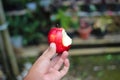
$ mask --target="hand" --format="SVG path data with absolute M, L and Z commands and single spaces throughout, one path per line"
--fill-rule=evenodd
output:
M 43 53 L 33 65 L 28 74 L 24 79 L 25 80 L 60 80 L 68 71 L 70 65 L 69 63 L 69 59 L 67 58 L 68 56 L 68 52 L 66 51 L 64 52 L 60 55 L 55 56 L 56 52 L 56 45 L 53 43 L 51 43 L 49 48 Z M 63 68 L 62 66 L 63 64 Z M 54 56 L 56 57 L 53 57 Z

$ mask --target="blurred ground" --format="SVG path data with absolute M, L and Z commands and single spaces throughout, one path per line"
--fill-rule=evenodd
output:
M 61 80 L 119 80 L 120 78 L 119 73 L 120 75 L 120 55 L 110 55 L 109 53 L 109 55 L 91 56 L 75 56 L 70 57 L 71 65 L 71 69 L 70 67 L 69 73 Z

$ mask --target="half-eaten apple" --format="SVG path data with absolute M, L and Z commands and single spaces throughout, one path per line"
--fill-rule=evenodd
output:
M 53 29 L 52 27 L 48 34 L 48 42 L 50 43 L 54 42 L 56 45 L 56 52 L 59 54 L 63 53 L 64 51 L 68 51 L 72 43 L 72 39 L 68 36 L 64 29 L 65 28 L 58 28 L 54 27 Z

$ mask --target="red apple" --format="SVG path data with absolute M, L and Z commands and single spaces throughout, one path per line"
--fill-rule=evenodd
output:
M 72 45 L 72 40 L 67 34 L 63 28 L 55 28 L 57 27 L 53 28 L 49 31 L 48 36 L 48 42 L 50 43 L 54 42 L 56 45 L 56 52 L 59 54 L 63 53 L 64 51 L 68 51 L 70 47 L 71 43 Z

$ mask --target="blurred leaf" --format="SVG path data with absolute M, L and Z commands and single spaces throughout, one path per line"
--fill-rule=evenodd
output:
M 88 74 L 85 70 L 82 75 L 82 77 L 86 77 Z
M 97 77 L 102 77 L 104 73 L 103 71 L 99 71 L 97 74 Z
M 27 43 L 27 39 L 23 39 L 23 45 L 27 45 L 28 41 Z
M 112 55 L 107 55 L 106 58 L 107 60 L 111 60 L 112 59 Z

